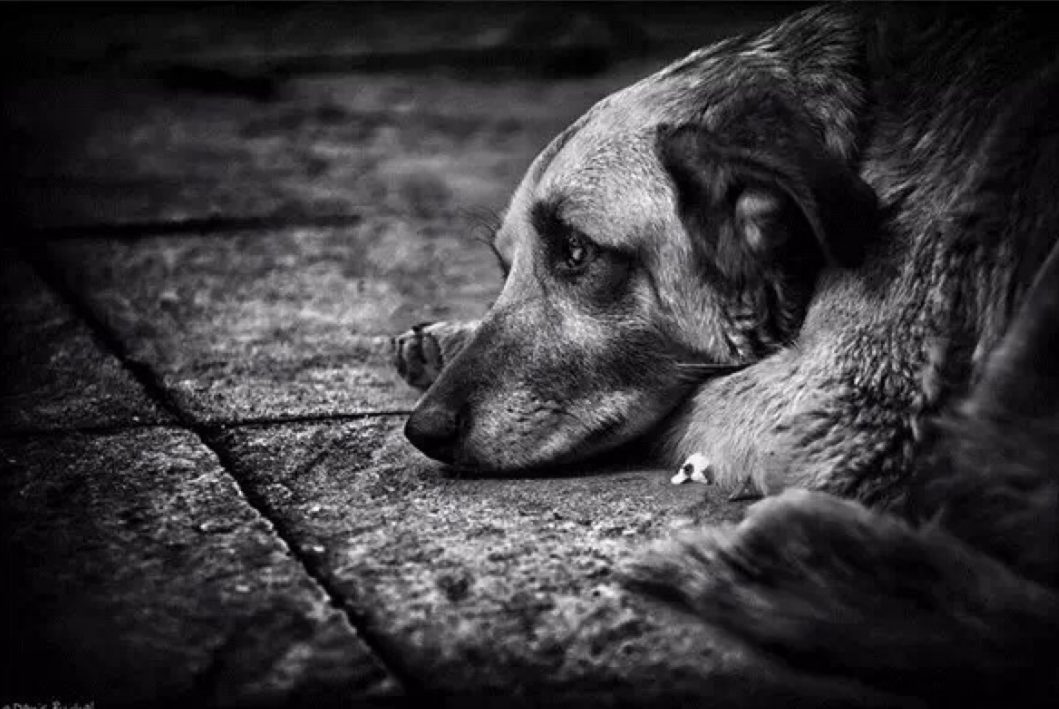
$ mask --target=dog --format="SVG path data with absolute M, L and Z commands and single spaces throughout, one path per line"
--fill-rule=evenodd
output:
M 506 275 L 503 291 L 482 322 L 420 325 L 394 341 L 398 369 L 425 393 L 406 424 L 406 436 L 422 453 L 456 467 L 508 471 L 583 460 L 627 444 L 649 444 L 663 464 L 674 466 L 694 453 L 706 456 L 718 484 L 767 495 L 738 527 L 700 531 L 664 543 L 629 567 L 628 583 L 679 606 L 755 651 L 779 657 L 804 672 L 850 676 L 919 705 L 1052 703 L 1059 693 L 1059 477 L 1051 457 L 1059 452 L 1059 204 L 1059 54 L 1049 16 L 1029 6 L 835 5 L 808 9 L 762 33 L 735 37 L 704 48 L 602 101 L 542 150 L 517 188 L 493 242 Z

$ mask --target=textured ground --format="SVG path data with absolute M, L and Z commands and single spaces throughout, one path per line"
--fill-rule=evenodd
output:
M 119 705 L 269 706 L 313 700 L 319 705 L 481 704 L 682 704 L 696 697 L 724 707 L 783 700 L 740 653 L 680 618 L 628 594 L 615 581 L 615 565 L 644 542 L 682 524 L 737 518 L 741 511 L 700 486 L 671 487 L 666 471 L 628 468 L 516 479 L 454 479 L 405 443 L 400 428 L 416 397 L 389 369 L 387 339 L 416 321 L 479 316 L 501 281 L 487 249 L 476 241 L 538 149 L 593 102 L 691 48 L 790 11 L 790 7 L 525 6 L 507 3 L 494 6 L 288 6 L 24 7 L 4 22 L 4 136 L 1 149 L 10 224 L 0 254 L 0 580 L 3 585 L 1 704 L 58 701 Z

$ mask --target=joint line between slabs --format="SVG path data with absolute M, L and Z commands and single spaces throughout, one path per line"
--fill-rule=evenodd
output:
M 399 409 L 356 413 L 333 413 L 277 416 L 273 417 L 251 417 L 239 419 L 205 420 L 196 423 L 205 430 L 216 431 L 238 430 L 245 428 L 266 428 L 272 426 L 311 424 L 338 424 L 406 416 L 412 413 L 410 409 Z M 0 430 L 0 439 L 21 439 L 67 435 L 104 436 L 142 430 L 187 427 L 179 420 L 159 420 L 155 421 L 122 421 L 110 423 L 48 427 L 12 427 Z
M 322 571 L 320 564 L 300 552 L 286 524 L 271 515 L 269 502 L 245 484 L 236 473 L 234 461 L 218 438 L 219 430 L 195 421 L 179 406 L 149 366 L 131 359 L 116 332 L 107 325 L 67 282 L 60 270 L 51 262 L 43 246 L 23 249 L 23 255 L 45 283 L 64 300 L 76 316 L 84 322 L 102 347 L 118 359 L 145 391 L 162 409 L 173 417 L 175 425 L 191 432 L 217 459 L 249 506 L 271 525 L 276 535 L 287 547 L 291 556 L 323 591 L 332 607 L 344 615 L 351 626 L 386 671 L 412 696 L 423 694 L 421 683 L 405 670 L 376 634 L 368 630 L 367 614 L 352 609 Z

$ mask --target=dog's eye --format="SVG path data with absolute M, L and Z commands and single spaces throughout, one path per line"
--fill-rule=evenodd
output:
M 564 236 L 560 244 L 558 266 L 562 270 L 570 273 L 580 271 L 591 261 L 595 254 L 595 245 L 582 235 L 573 232 Z

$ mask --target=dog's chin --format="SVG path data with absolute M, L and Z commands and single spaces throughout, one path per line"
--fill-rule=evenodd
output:
M 618 429 L 612 426 L 595 430 L 588 429 L 582 430 L 558 429 L 542 436 L 539 431 L 522 435 L 517 434 L 483 439 L 470 438 L 454 451 L 453 459 L 445 465 L 454 474 L 472 476 L 499 476 L 553 474 L 560 471 L 567 472 L 582 471 L 608 459 L 617 451 L 622 451 L 638 438 L 638 431 Z

